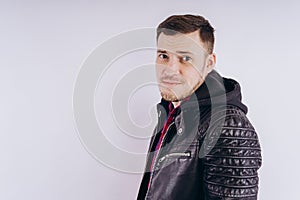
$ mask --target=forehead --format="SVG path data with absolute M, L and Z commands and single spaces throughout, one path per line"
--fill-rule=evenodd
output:
M 204 48 L 204 45 L 200 38 L 198 30 L 194 32 L 186 34 L 179 33 L 174 35 L 167 35 L 163 33 L 160 34 L 157 41 L 157 48 L 161 50 L 164 50 L 172 52 L 176 52 L 180 51 L 185 52 L 190 52 L 194 54 L 202 54 L 206 52 Z

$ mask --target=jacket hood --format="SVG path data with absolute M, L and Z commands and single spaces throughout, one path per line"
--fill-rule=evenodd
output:
M 219 73 L 214 70 L 210 72 L 206 78 L 204 83 L 191 95 L 189 100 L 181 103 L 181 109 L 186 107 L 203 106 L 222 106 L 230 105 L 238 107 L 245 113 L 248 111 L 247 106 L 242 103 L 242 99 L 241 90 L 240 86 L 238 82 L 232 79 L 221 77 Z M 162 99 L 160 104 L 167 109 L 169 102 Z

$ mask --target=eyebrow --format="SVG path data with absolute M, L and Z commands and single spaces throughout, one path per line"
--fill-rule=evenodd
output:
M 167 53 L 167 51 L 158 49 L 157 52 L 158 53 Z
M 176 51 L 177 54 L 186 54 L 195 55 L 191 52 L 187 51 Z M 158 48 L 157 53 L 168 53 L 166 52 L 168 51 L 159 49 Z
M 176 51 L 176 53 L 181 54 L 188 54 L 193 55 L 193 53 L 188 51 Z

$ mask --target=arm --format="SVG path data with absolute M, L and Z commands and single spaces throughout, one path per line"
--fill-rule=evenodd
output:
M 225 125 L 220 129 L 221 131 L 220 136 L 214 146 L 210 151 L 203 159 L 204 174 L 203 181 L 203 185 L 206 195 L 206 199 L 215 199 L 230 200 L 234 199 L 253 200 L 257 200 L 259 178 L 257 172 L 261 165 L 261 150 L 257 135 L 254 129 L 246 117 L 247 116 L 226 116 Z

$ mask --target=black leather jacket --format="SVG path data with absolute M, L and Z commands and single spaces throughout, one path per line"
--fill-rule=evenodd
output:
M 260 146 L 256 132 L 246 116 L 247 108 L 241 101 L 240 87 L 238 83 L 231 79 L 222 78 L 216 71 L 210 73 L 205 82 L 192 96 L 189 101 L 182 103 L 175 119 L 169 126 L 164 138 L 162 147 L 159 151 L 155 160 L 152 173 L 149 172 L 150 167 L 161 130 L 168 113 L 168 105 L 170 103 L 163 100 L 157 105 L 159 119 L 150 143 L 148 156 L 144 175 L 142 180 L 137 199 L 166 200 L 192 200 L 196 199 L 205 200 L 211 199 L 216 200 L 227 200 L 238 199 L 253 200 L 257 199 L 258 187 L 258 170 L 261 165 L 261 153 Z M 226 95 L 222 95 L 222 91 L 225 91 Z

